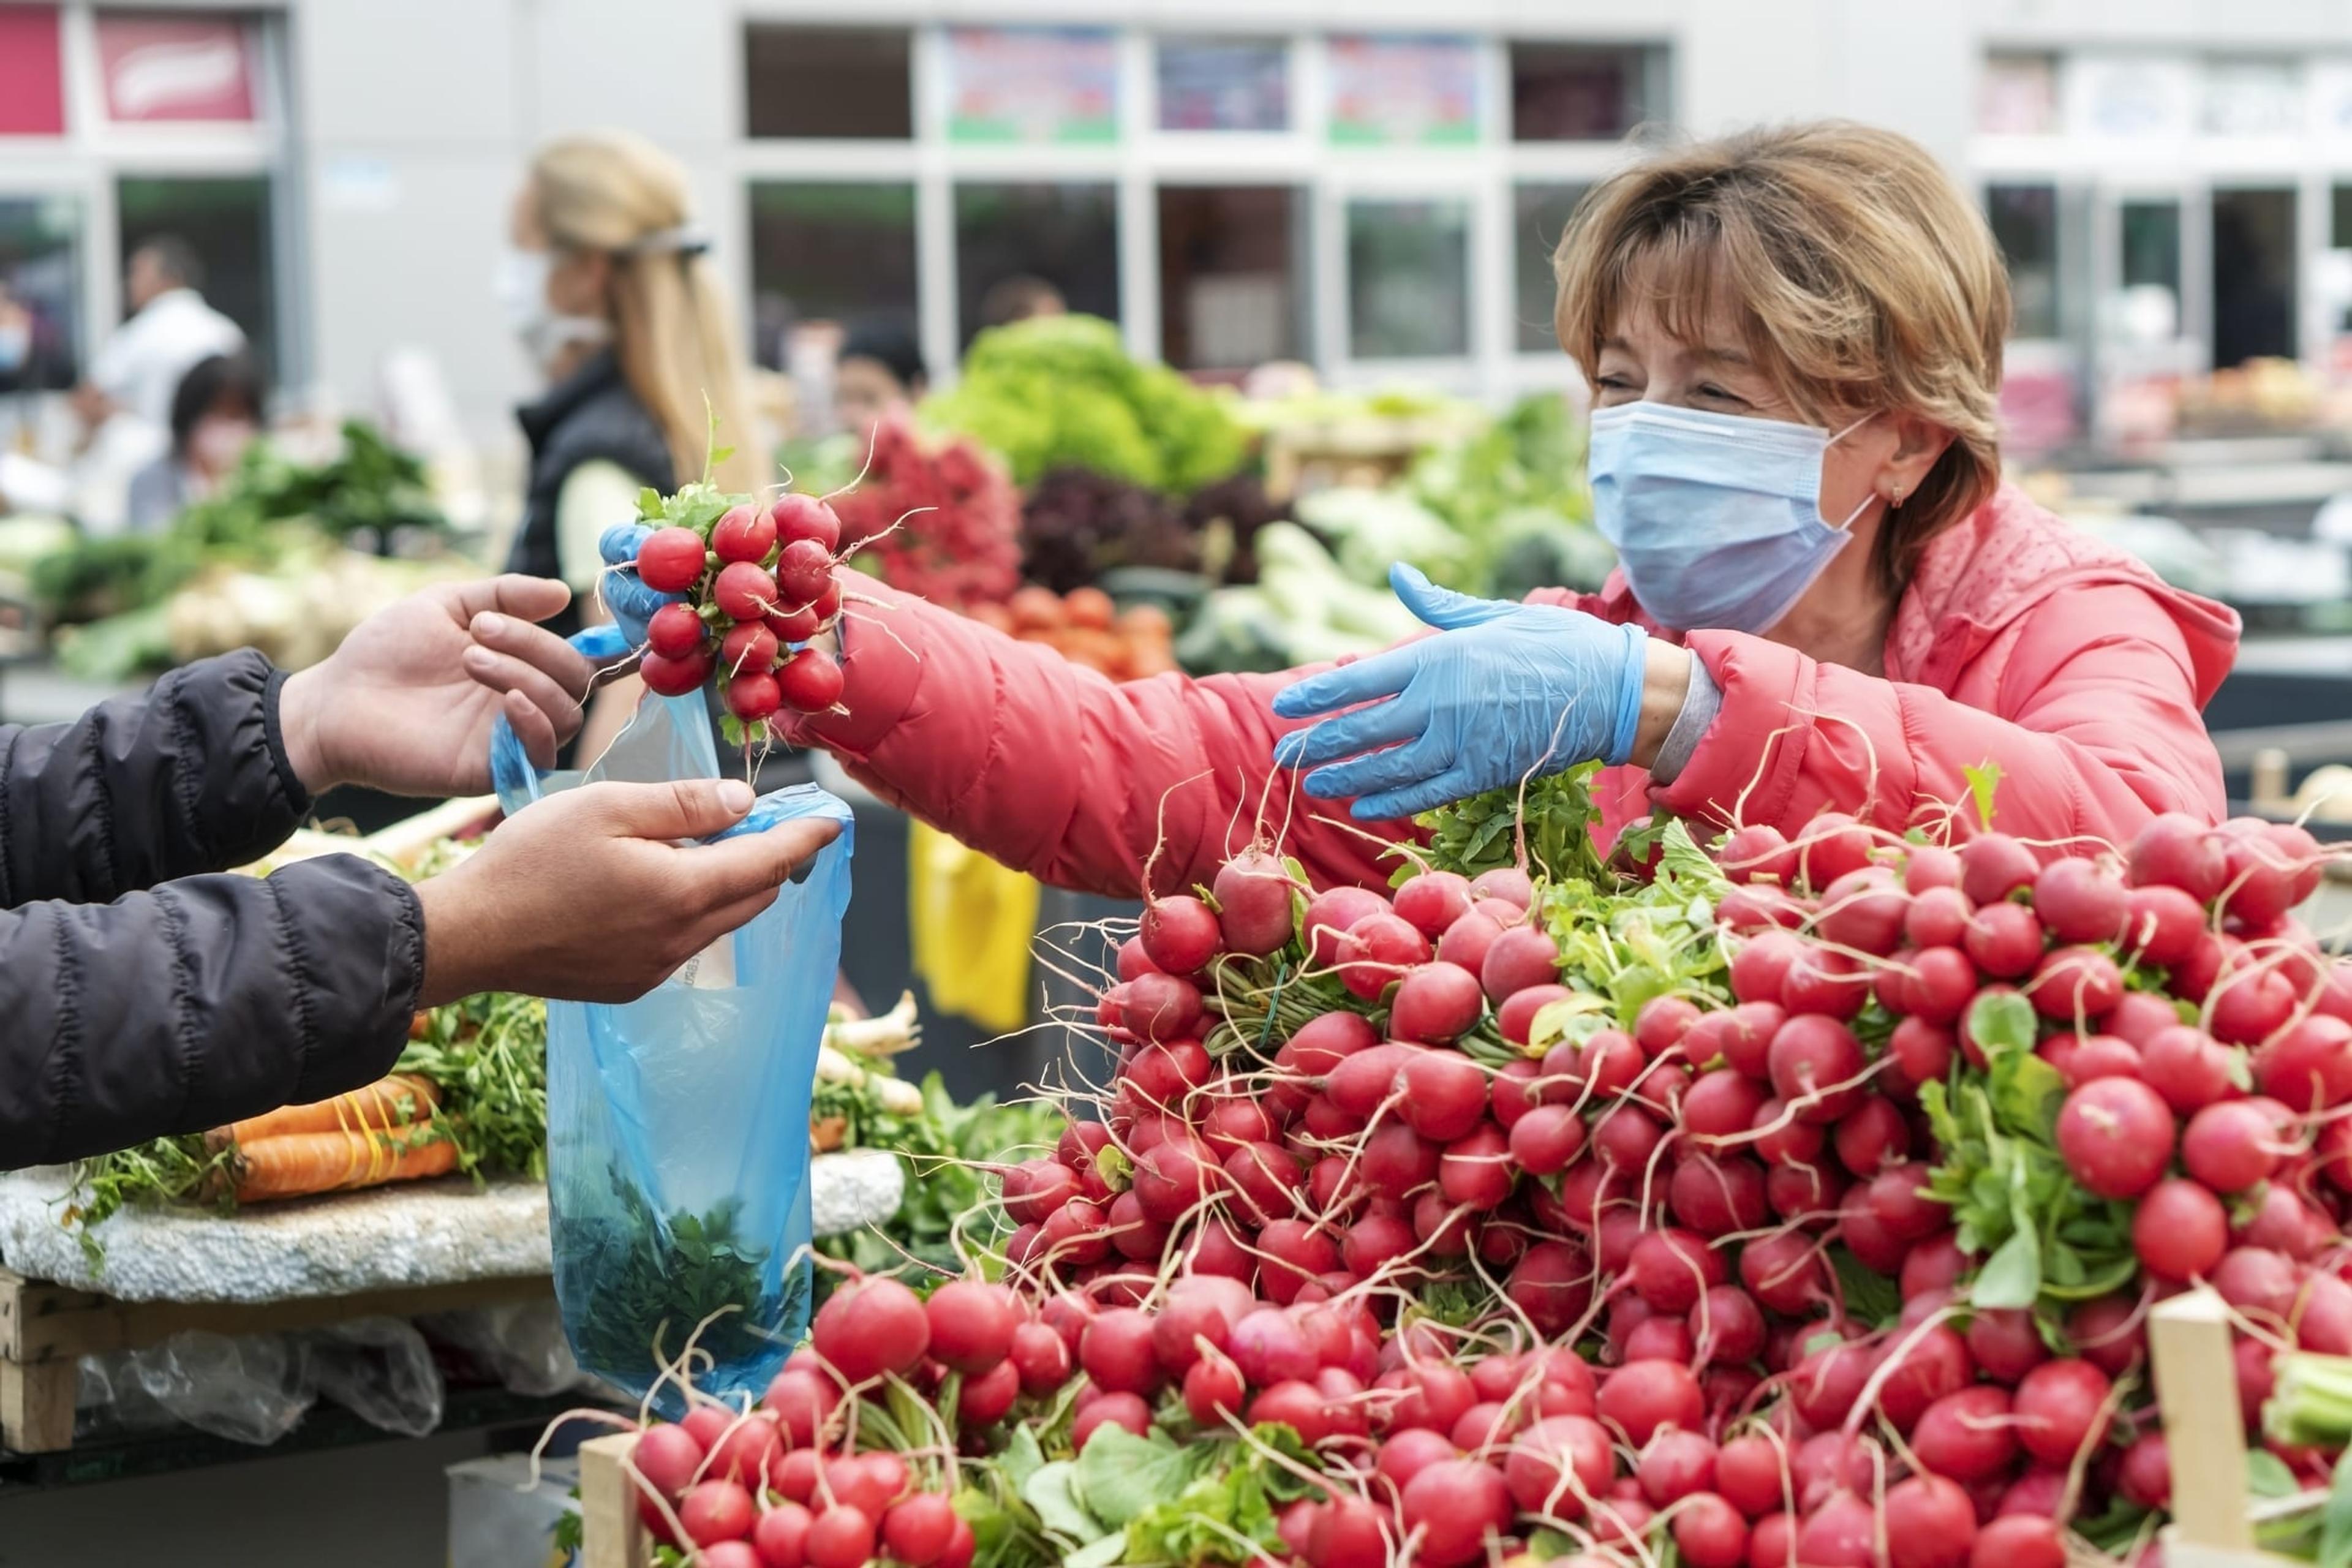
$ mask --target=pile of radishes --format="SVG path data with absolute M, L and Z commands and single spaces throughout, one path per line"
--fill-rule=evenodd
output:
M 1023 1395 L 1050 1395 L 1069 1379 L 1071 1356 L 1060 1334 L 1039 1324 L 1011 1289 L 970 1279 L 942 1285 L 925 1300 L 896 1280 L 879 1279 L 845 1285 L 831 1296 L 812 1324 L 812 1343 L 790 1358 L 758 1405 L 740 1409 L 703 1398 L 678 1423 L 652 1425 L 637 1438 L 629 1461 L 642 1520 L 661 1544 L 691 1550 L 705 1568 L 855 1568 L 877 1561 L 916 1568 L 968 1568 L 976 1552 L 973 1531 L 954 1510 L 947 1458 L 955 1451 L 945 1428 L 908 1437 L 893 1429 L 881 1403 L 892 1384 L 936 1401 L 945 1387 L 956 1392 L 943 1419 L 975 1433 L 1001 1422 Z
M 686 595 L 650 616 L 639 673 L 648 689 L 666 697 L 686 695 L 717 679 L 728 710 L 757 740 L 768 720 L 784 707 L 802 712 L 827 711 L 839 701 L 844 685 L 843 669 L 829 652 L 804 645 L 840 616 L 843 595 L 835 575 L 842 525 L 832 508 L 816 498 L 788 491 L 766 507 L 747 500 L 725 510 L 703 531 L 679 524 L 656 529 L 642 542 L 634 565 L 643 583 L 658 592 Z
M 1996 832 L 1935 847 L 1823 816 L 1796 837 L 1745 827 L 1724 842 L 1714 969 L 1617 1015 L 1608 980 L 1568 967 L 1546 888 L 1519 872 L 1422 872 L 1392 890 L 1309 889 L 1264 846 L 1233 858 L 1202 893 L 1153 899 L 1094 1016 L 1120 1058 L 1096 1120 L 1073 1120 L 1054 1150 L 1003 1170 L 1002 1284 L 951 1281 L 924 1302 L 886 1279 L 836 1293 L 760 1414 L 700 1434 L 699 1456 L 774 1439 L 723 1514 L 777 1538 L 770 1566 L 969 1561 L 968 1531 L 929 1558 L 890 1539 L 891 1507 L 939 1493 L 886 1458 L 849 1458 L 855 1411 L 887 1379 L 936 1396 L 943 1433 L 908 1437 L 907 1463 L 989 1465 L 1020 1426 L 1065 1458 L 1109 1427 L 1209 1444 L 1285 1426 L 1310 1450 L 1321 1486 L 1215 1562 L 1360 1568 L 1547 1559 L 1652 1564 L 1667 1545 L 1694 1568 L 2060 1568 L 2090 1531 L 2116 1555 L 2144 1554 L 2172 1485 L 2147 1369 L 2145 1316 L 2154 1300 L 2204 1280 L 2239 1313 L 2238 1380 L 2251 1428 L 2279 1346 L 2352 1352 L 2352 1254 L 2342 1236 L 2352 1160 L 2352 980 L 2291 917 L 2320 876 L 2321 849 L 2299 828 L 2158 818 L 2123 852 L 2058 858 Z M 1956 1107 L 1998 1097 L 2037 1157 L 2033 1205 L 2084 1216 L 2061 1241 L 2100 1271 L 2086 1285 L 2045 1250 L 2016 1305 L 1972 1305 L 1989 1262 L 1940 1199 L 1985 1154 L 1938 1141 Z M 2326 1458 L 2300 1450 L 2280 1456 L 2308 1480 Z

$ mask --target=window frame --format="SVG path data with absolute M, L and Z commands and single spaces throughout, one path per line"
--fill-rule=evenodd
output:
M 251 29 L 256 117 L 251 122 L 115 122 L 107 116 L 97 33 L 100 11 L 141 8 L 96 5 L 88 0 L 58 0 L 66 121 L 62 137 L 7 137 L 0 175 L 0 196 L 71 195 L 79 205 L 81 226 L 78 234 L 79 304 L 74 354 L 82 372 L 121 319 L 122 308 L 119 183 L 125 179 L 258 178 L 267 185 L 277 379 L 280 392 L 307 384 L 311 363 L 305 252 L 309 223 L 306 191 L 291 155 L 287 17 L 283 12 L 237 5 L 201 7 L 202 14 L 237 16 Z
M 1515 20 L 1504 26 L 1447 28 L 1471 43 L 1479 77 L 1478 137 L 1469 145 L 1432 147 L 1350 147 L 1329 142 L 1329 38 L 1421 27 L 1257 25 L 1226 18 L 1108 25 L 1118 55 L 1118 141 L 1099 145 L 951 143 L 947 140 L 948 32 L 964 20 L 907 16 L 915 132 L 907 141 L 750 138 L 747 114 L 739 118 L 726 171 L 747 225 L 750 183 L 767 180 L 911 183 L 916 187 L 916 315 L 922 351 L 939 385 L 952 383 L 961 352 L 954 188 L 962 183 L 1104 181 L 1116 187 L 1122 341 L 1139 358 L 1159 359 L 1162 344 L 1158 195 L 1162 186 L 1287 185 L 1305 205 L 1306 255 L 1295 258 L 1310 312 L 1296 336 L 1327 384 L 1362 387 L 1406 377 L 1469 395 L 1500 397 L 1582 386 L 1581 374 L 1562 353 L 1517 348 L 1512 246 L 1515 191 L 1524 183 L 1591 184 L 1636 154 L 1629 142 L 1513 142 L 1509 48 L 1517 41 L 1643 50 L 1670 111 L 1683 100 L 1685 53 L 1670 27 Z M 1359 359 L 1349 351 L 1345 205 L 1359 195 L 1462 199 L 1469 205 L 1465 353 L 1441 358 Z M 1157 47 L 1162 38 L 1255 38 L 1283 42 L 1289 68 L 1289 129 L 1284 132 L 1163 131 L 1159 125 Z M 894 26 L 903 11 L 884 21 L 830 5 L 785 14 L 773 3 L 750 6 L 734 30 L 735 47 L 745 48 L 748 26 Z M 748 301 L 751 279 L 747 230 L 735 285 Z

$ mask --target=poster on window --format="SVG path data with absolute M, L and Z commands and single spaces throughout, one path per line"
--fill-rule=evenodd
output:
M 1104 143 L 1118 140 L 1118 64 L 1113 33 L 1094 28 L 957 28 L 948 33 L 949 135 L 955 142 L 997 143 Z
M 2302 132 L 2305 116 L 2300 74 L 2296 67 L 2282 62 L 2215 62 L 2206 66 L 2203 108 L 2203 128 L 2208 134 L 2227 137 L 2289 137 Z
M 1343 145 L 1453 145 L 1475 142 L 1478 136 L 1478 67 L 1476 51 L 1469 40 L 1453 37 L 1339 37 L 1329 40 L 1330 140 Z
M 2352 60 L 2332 59 L 2315 62 L 2309 71 L 2306 105 L 2311 132 L 2324 141 L 2339 144 L 2352 143 Z
M 0 6 L 0 135 L 58 136 L 64 130 L 59 15 L 55 6 Z
M 1287 45 L 1278 40 L 1160 40 L 1158 46 L 1159 127 L 1163 131 L 1278 132 L 1289 128 L 1289 60 Z
M 2072 62 L 2065 76 L 2066 119 L 2069 134 L 2095 140 L 2147 143 L 2179 141 L 2192 136 L 2199 119 L 2199 79 L 2194 68 L 2186 60 L 2118 56 L 2080 58 Z
M 101 12 L 96 17 L 97 39 L 108 117 L 115 122 L 250 122 L 257 118 L 249 27 L 236 17 Z
M 2048 135 L 2059 131 L 2058 79 L 2055 61 L 2048 55 L 1995 56 L 1987 58 L 1979 83 L 1978 125 L 1979 132 L 1997 135 Z

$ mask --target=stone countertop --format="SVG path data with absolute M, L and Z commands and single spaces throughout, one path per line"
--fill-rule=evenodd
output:
M 229 1215 L 205 1208 L 143 1207 L 122 1210 L 95 1230 L 104 1261 L 94 1268 L 75 1233 L 58 1223 L 68 1173 L 60 1166 L 0 1175 L 0 1263 L 23 1275 L 132 1301 L 258 1302 L 429 1286 L 487 1278 L 545 1276 L 551 1272 L 547 1188 L 537 1183 L 501 1180 L 481 1189 L 462 1178 L 393 1184 L 360 1192 L 257 1205 Z M 903 1194 L 903 1167 L 894 1155 L 875 1150 L 817 1156 L 812 1163 L 812 1210 L 815 1235 L 835 1235 L 885 1220 L 896 1211 Z

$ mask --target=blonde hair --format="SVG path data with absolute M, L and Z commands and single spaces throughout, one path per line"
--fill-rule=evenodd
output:
M 678 162 L 634 133 L 609 131 L 568 136 L 542 147 L 530 166 L 531 202 L 541 229 L 556 247 L 602 252 L 611 262 L 609 294 L 619 366 L 629 386 L 664 432 L 680 485 L 701 475 L 708 449 L 732 447 L 732 456 L 714 466 L 713 479 L 724 489 L 745 492 L 766 481 L 771 465 L 758 453 L 734 321 L 714 268 L 698 250 L 660 241 L 644 249 L 632 248 L 688 225 L 690 217 L 688 176 Z
M 1592 377 L 1603 341 L 1620 331 L 1629 308 L 1654 310 L 1664 331 L 1697 343 L 1721 289 L 1738 305 L 1747 353 L 1810 422 L 1826 426 L 1873 411 L 1909 412 L 1951 432 L 1952 443 L 1879 531 L 1875 566 L 1890 589 L 1900 589 L 1928 539 L 1986 500 L 2000 481 L 1996 409 L 2012 307 L 2004 264 L 1982 216 L 1923 147 L 1902 135 L 1849 122 L 1823 121 L 1748 132 L 1667 150 L 1602 181 L 1577 206 L 1553 258 L 1559 287 L 1555 322 L 1560 344 Z

